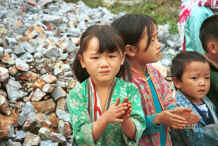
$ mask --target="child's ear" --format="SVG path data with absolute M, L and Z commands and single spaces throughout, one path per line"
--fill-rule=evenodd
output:
M 78 59 L 80 62 L 82 68 L 85 68 L 85 63 L 84 65 L 83 57 L 80 55 L 78 55 Z
M 125 51 L 127 56 L 134 57 L 135 56 L 137 51 L 137 47 L 136 47 L 132 45 L 126 45 L 125 47 Z
M 216 51 L 216 47 L 217 47 L 215 42 L 213 41 L 209 41 L 207 44 L 207 49 L 208 53 L 212 54 L 216 54 L 217 52 Z
M 183 81 L 181 81 L 175 77 L 173 77 L 173 82 L 175 87 L 179 89 L 181 88 L 181 82 Z

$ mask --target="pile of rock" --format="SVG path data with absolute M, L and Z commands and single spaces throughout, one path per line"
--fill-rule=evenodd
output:
M 101 24 L 110 22 L 114 16 L 104 8 L 91 9 L 81 2 L 76 4 L 63 2 L 65 1 L 43 0 L 38 1 L 30 0 L 22 1 L 15 0 L 5 1 L 1 0 L 0 5 L 0 88 L 0 145 L 9 145 L 13 146 L 26 145 L 39 145 L 43 146 L 64 144 L 65 145 L 70 144 L 70 140 L 72 133 L 69 114 L 66 108 L 66 100 L 67 94 L 74 86 L 76 82 L 74 79 L 71 67 L 78 45 L 78 41 L 81 34 L 88 26 L 97 23 Z
M 71 141 L 72 130 L 70 122 L 70 117 L 66 107 L 66 98 L 69 90 L 73 88 L 76 83 L 71 66 L 78 48 L 78 44 L 81 33 L 89 26 L 95 24 L 108 24 L 120 15 L 111 14 L 106 8 L 101 7 L 93 9 L 86 6 L 83 2 L 73 3 L 66 3 L 61 0 L 0 0 L 0 91 L 0 145 L 3 146 L 30 146 L 34 145 L 47 146 L 70 145 Z M 168 50 L 173 50 L 178 49 L 178 45 L 173 44 L 167 39 L 164 46 Z M 166 29 L 161 30 L 166 38 L 168 31 L 167 25 L 162 27 Z M 169 38 L 177 39 L 177 35 L 175 38 L 169 35 Z

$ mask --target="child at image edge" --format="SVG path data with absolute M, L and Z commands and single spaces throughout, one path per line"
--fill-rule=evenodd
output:
M 187 123 L 186 118 L 178 115 L 184 113 L 191 114 L 191 110 L 187 108 L 176 108 L 176 101 L 170 89 L 169 84 L 160 73 L 157 69 L 156 69 L 150 64 L 158 61 L 162 58 L 160 50 L 161 46 L 158 40 L 158 30 L 156 22 L 151 17 L 143 15 L 137 14 L 126 14 L 113 22 L 112 25 L 115 28 L 120 32 L 124 40 L 127 60 L 129 65 L 129 69 L 126 69 L 124 79 L 132 82 L 136 84 L 140 92 L 142 105 L 146 121 L 146 128 L 141 139 L 139 143 L 142 146 L 172 146 L 171 139 L 169 133 L 169 126 L 178 129 L 183 129 Z
M 80 47 L 73 65 L 75 74 L 77 78 L 81 83 L 76 85 L 77 86 L 70 91 L 67 101 L 68 108 L 71 116 L 73 131 L 73 145 L 86 146 L 127 146 L 131 145 L 133 146 L 138 145 L 139 138 L 141 137 L 142 133 L 145 128 L 143 111 L 141 106 L 140 95 L 136 86 L 130 83 L 116 77 L 125 58 L 123 41 L 116 31 L 111 26 L 103 25 L 95 25 L 88 28 L 82 35 L 80 42 Z
M 207 59 L 210 64 L 211 72 L 210 76 L 211 80 L 210 85 L 210 89 L 207 95 L 210 100 L 215 104 L 217 113 L 218 113 L 218 15 L 214 15 L 206 19 L 201 26 L 200 33 L 200 39 L 202 43 L 202 45 L 205 51 L 204 57 Z
M 200 121 L 191 128 L 182 130 L 172 130 L 172 134 L 173 145 L 178 146 L 218 146 L 218 133 L 216 130 L 216 135 L 213 131 L 214 134 L 210 133 L 214 130 L 210 131 L 208 130 L 207 125 L 210 125 L 217 129 L 218 127 L 218 122 L 217 117 L 213 103 L 206 96 L 210 88 L 210 68 L 209 64 L 205 58 L 200 54 L 196 52 L 190 52 L 186 51 L 188 52 L 183 52 L 179 54 L 173 59 L 171 69 L 171 74 L 172 74 L 175 87 L 178 89 L 176 94 L 177 104 L 181 106 L 190 108 L 194 112 L 199 115 Z

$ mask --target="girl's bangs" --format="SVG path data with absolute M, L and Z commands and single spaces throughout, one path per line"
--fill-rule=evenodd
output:
M 113 53 L 111 52 L 119 51 L 124 52 L 122 51 L 122 47 L 125 47 L 123 46 L 122 45 L 122 40 L 120 39 L 121 38 L 109 32 L 105 32 L 107 33 L 98 33 L 96 37 L 98 38 L 99 42 L 99 53 L 108 52 Z

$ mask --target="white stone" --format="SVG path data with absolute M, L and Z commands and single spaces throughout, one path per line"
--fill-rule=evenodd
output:
M 2 82 L 8 79 L 9 77 L 9 73 L 8 69 L 1 67 L 0 68 L 0 81 Z

